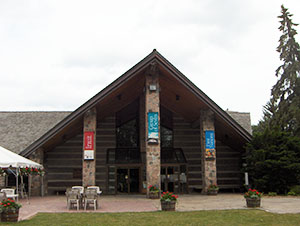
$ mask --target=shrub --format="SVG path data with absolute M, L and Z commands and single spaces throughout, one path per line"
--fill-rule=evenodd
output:
M 300 179 L 300 137 L 291 136 L 289 133 L 278 130 L 273 130 L 267 129 L 262 133 L 255 134 L 251 142 L 246 147 L 247 154 L 246 158 L 247 166 L 245 170 L 248 172 L 249 176 L 250 184 L 265 193 L 271 192 L 275 192 L 278 194 L 286 194 L 291 186 L 297 184 Z
M 277 193 L 275 192 L 270 192 L 269 191 L 268 196 L 277 196 Z
M 296 196 L 296 193 L 291 191 L 287 193 L 289 194 L 288 195 L 292 196 Z
M 300 185 L 294 185 L 296 186 L 292 186 L 290 190 L 290 192 L 296 193 L 294 194 L 296 195 L 300 195 Z

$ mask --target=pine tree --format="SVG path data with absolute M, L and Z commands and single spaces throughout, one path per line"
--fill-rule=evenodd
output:
M 280 54 L 280 59 L 283 63 L 276 71 L 276 76 L 279 78 L 276 84 L 272 87 L 271 94 L 271 98 L 264 108 L 264 117 L 260 124 L 262 128 L 271 127 L 269 128 L 278 127 L 283 130 L 290 132 L 295 135 L 299 132 L 300 125 L 299 116 L 300 111 L 299 98 L 300 98 L 297 89 L 299 89 L 300 63 L 300 47 L 295 38 L 297 31 L 293 28 L 299 24 L 293 23 L 291 18 L 293 15 L 289 13 L 287 8 L 282 5 L 281 10 L 282 15 L 279 16 L 280 20 L 280 25 L 279 29 L 282 33 L 277 50 Z

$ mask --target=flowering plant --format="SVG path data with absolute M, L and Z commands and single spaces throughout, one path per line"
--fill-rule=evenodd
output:
M 151 185 L 148 187 L 150 192 L 159 192 L 159 189 L 155 186 Z
M 168 202 L 173 201 L 177 201 L 178 196 L 173 194 L 174 193 L 170 192 L 166 191 L 168 192 L 163 192 L 161 196 L 161 201 L 166 201 Z
M 17 203 L 13 200 L 9 198 L 7 199 L 6 199 L 1 202 L 0 203 L 0 212 L 15 211 L 22 207 L 22 205 L 18 203 Z
M 23 175 L 44 175 L 44 170 L 39 168 L 27 167 L 25 168 L 20 168 L 20 173 Z
M 261 198 L 262 194 L 263 193 L 259 192 L 255 189 L 249 189 L 248 192 L 245 193 L 244 197 L 246 198 L 257 199 Z
M 210 186 L 209 184 L 208 191 L 218 191 L 219 190 L 219 186 L 218 188 L 217 184 L 211 184 Z

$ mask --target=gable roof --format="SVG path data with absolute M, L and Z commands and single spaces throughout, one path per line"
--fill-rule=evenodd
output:
M 29 155 L 43 145 L 49 140 L 68 127 L 71 127 L 74 122 L 82 119 L 85 112 L 97 105 L 97 103 L 112 94 L 116 89 L 120 88 L 123 84 L 131 79 L 136 75 L 140 73 L 148 67 L 154 62 L 158 64 L 158 66 L 169 74 L 179 83 L 187 89 L 209 108 L 215 113 L 216 117 L 220 119 L 225 124 L 231 128 L 241 137 L 246 141 L 250 141 L 251 135 L 234 120 L 213 101 L 186 77 L 157 51 L 154 49 L 151 53 L 125 73 L 101 91 L 65 118 L 54 127 L 30 145 L 24 150 L 20 154 L 25 156 Z

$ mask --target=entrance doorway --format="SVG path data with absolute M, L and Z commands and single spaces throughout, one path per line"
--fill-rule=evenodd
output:
M 161 190 L 165 192 L 165 191 L 174 192 L 175 192 L 175 182 L 178 181 L 178 176 L 177 172 L 178 170 L 177 168 L 179 167 L 169 166 L 167 167 L 161 166 Z
M 139 168 L 118 168 L 117 171 L 117 192 L 120 193 L 139 193 Z

